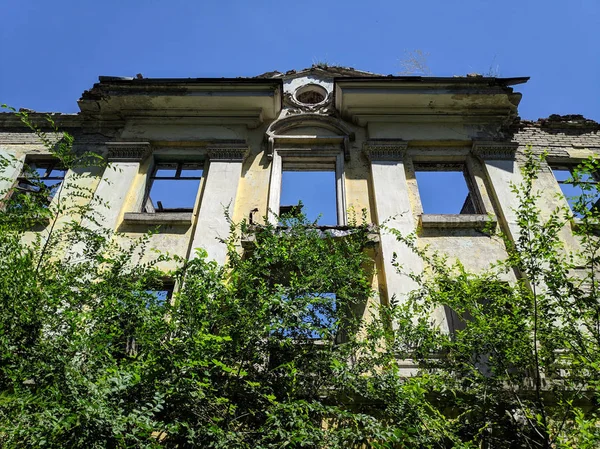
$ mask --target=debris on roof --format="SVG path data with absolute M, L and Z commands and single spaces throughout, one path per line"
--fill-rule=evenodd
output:
M 376 74 L 376 73 L 359 70 L 352 67 L 346 67 L 324 64 L 326 63 L 320 63 L 318 64 L 313 64 L 311 67 L 299 70 L 290 70 L 284 73 L 277 71 L 266 72 L 255 77 L 256 78 L 279 78 L 294 77 L 300 75 L 307 75 L 316 73 L 332 77 L 380 77 L 386 75 Z
M 543 127 L 552 128 L 592 128 L 600 129 L 600 124 L 593 120 L 585 118 L 583 115 L 575 114 L 563 115 L 553 114 L 546 118 L 542 118 L 538 119 L 538 123 Z

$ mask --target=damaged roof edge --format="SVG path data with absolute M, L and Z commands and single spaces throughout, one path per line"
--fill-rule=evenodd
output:
M 39 112 L 30 110 L 26 110 L 31 123 L 44 130 L 52 130 L 53 128 L 51 121 L 59 128 L 77 128 L 81 126 L 82 120 L 82 116 L 78 113 L 44 112 Z M 22 120 L 20 113 L 24 111 L 20 111 L 16 112 L 4 112 L 0 113 L 0 128 L 30 128 Z
M 334 77 L 335 84 L 342 82 L 388 82 L 401 81 L 412 82 L 435 83 L 439 83 L 462 84 L 466 83 L 475 84 L 486 84 L 508 86 L 523 84 L 529 81 L 530 77 L 518 77 L 504 78 L 477 76 L 464 76 L 442 77 L 407 76 L 371 76 L 367 77 Z
M 229 86 L 232 91 L 250 89 L 254 86 L 256 90 L 265 91 L 272 89 L 271 95 L 279 101 L 279 109 L 283 104 L 283 81 L 279 79 L 229 78 L 140 78 L 105 76 L 99 76 L 99 82 L 83 92 L 78 102 L 103 100 L 109 93 L 117 93 L 123 95 L 134 95 L 147 94 L 150 89 L 168 93 L 179 92 L 184 92 L 188 89 L 206 86 Z
M 267 85 L 271 84 L 282 85 L 283 83 L 282 79 L 259 78 L 180 78 L 137 78 L 127 77 L 105 76 L 99 76 L 99 84 L 121 84 L 125 85 L 138 84 L 186 84 L 191 83 L 214 84 L 263 84 Z
M 334 82 L 338 82 L 342 81 L 353 82 L 394 81 L 402 81 L 444 83 L 473 83 L 484 84 L 488 83 L 506 85 L 506 86 L 526 83 L 531 77 L 515 77 L 505 78 L 478 76 L 426 77 L 428 76 L 403 76 L 381 75 L 372 75 L 368 76 L 337 76 L 333 77 Z M 267 85 L 272 84 L 282 85 L 284 81 L 280 78 L 247 78 L 243 77 L 233 78 L 140 78 L 108 76 L 99 76 L 99 84 L 119 84 L 123 85 L 148 84 L 191 84 L 195 83 L 212 84 L 263 84 Z

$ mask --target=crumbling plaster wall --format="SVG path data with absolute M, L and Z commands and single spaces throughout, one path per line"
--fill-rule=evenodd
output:
M 152 153 L 142 160 L 129 188 L 129 192 L 116 219 L 116 230 L 122 233 L 118 238 L 120 243 L 124 244 L 148 231 L 159 230 L 149 237 L 148 247 L 157 250 L 146 252 L 142 262 L 156 257 L 157 251 L 184 258 L 195 257 L 196 253 L 194 247 L 203 231 L 202 226 L 216 226 L 211 219 L 210 223 L 200 222 L 201 207 L 210 208 L 222 215 L 214 218 L 223 222 L 227 206 L 234 220 L 238 220 L 245 207 L 238 206 L 249 201 L 236 198 L 235 204 L 211 204 L 217 199 L 209 193 L 205 196 L 207 182 L 211 182 L 212 193 L 221 191 L 220 183 L 225 190 L 229 189 L 231 180 L 222 178 L 216 171 L 218 164 L 225 168 L 228 163 L 211 162 L 209 155 L 211 144 L 218 142 L 248 142 L 248 155 L 252 155 L 253 149 L 260 148 L 257 132 L 253 132 L 242 125 L 219 125 L 193 124 L 183 121 L 168 120 L 138 121 L 134 120 L 125 124 L 123 131 L 119 137 L 120 141 L 147 141 L 151 145 Z M 125 213 L 141 212 L 148 187 L 148 181 L 154 167 L 155 160 L 204 160 L 204 174 L 198 189 L 191 224 L 178 224 L 157 222 L 139 223 L 133 224 L 124 222 Z M 218 259 L 222 262 L 223 245 L 215 238 L 206 240 L 203 246 L 211 258 L 218 254 Z M 175 269 L 178 265 L 173 261 L 164 261 L 159 264 L 159 268 L 165 271 Z M 228 234 L 228 226 L 223 229 L 212 229 L 219 237 L 226 238 Z M 242 167 L 241 178 L 236 174 L 236 181 L 243 182 L 245 174 Z M 247 188 L 237 188 L 238 195 Z
M 499 238 L 492 237 L 490 233 L 474 227 L 468 228 L 456 229 L 442 223 L 438 227 L 421 229 L 418 217 L 424 214 L 414 169 L 414 162 L 432 161 L 451 162 L 455 161 L 462 162 L 466 165 L 470 178 L 470 185 L 474 189 L 471 193 L 477 197 L 483 212 L 497 222 L 500 215 L 497 203 L 492 199 L 488 180 L 485 174 L 483 161 L 471 154 L 470 148 L 462 145 L 450 146 L 446 144 L 443 150 L 435 153 L 442 156 L 426 155 L 427 147 L 420 150 L 409 150 L 405 163 L 407 179 L 407 186 L 414 220 L 414 224 L 418 237 L 417 241 L 420 248 L 438 252 L 447 255 L 450 261 L 460 260 L 466 269 L 477 272 L 490 268 L 491 264 L 500 259 L 504 259 L 506 255 L 504 244 Z M 439 194 L 442 201 L 445 193 L 441 188 Z M 506 227 L 501 219 L 499 225 L 502 229 Z M 504 189 L 509 187 L 501 185 L 498 189 Z
M 520 123 L 514 130 L 511 140 L 519 144 L 515 161 L 483 161 L 470 152 L 471 143 L 481 135 L 482 128 L 446 124 L 433 128 L 431 123 L 420 125 L 412 123 L 376 123 L 363 127 L 354 124 L 343 123 L 353 134 L 349 145 L 349 157 L 344 162 L 346 205 L 360 217 L 362 208 L 367 211 L 367 220 L 381 222 L 392 217 L 377 215 L 377 199 L 373 188 L 372 163 L 364 153 L 364 147 L 372 139 L 396 139 L 407 142 L 403 168 L 406 180 L 389 179 L 389 187 L 406 193 L 412 222 L 404 231 L 416 231 L 418 245 L 445 253 L 452 259 L 460 259 L 467 269 L 481 270 L 506 255 L 502 242 L 476 229 L 456 229 L 441 227 L 434 229 L 419 229 L 418 218 L 422 212 L 418 190 L 411 166 L 413 160 L 469 160 L 478 173 L 476 183 L 486 202 L 486 210 L 495 215 L 502 230 L 509 233 L 516 228 L 510 211 L 516 204 L 508 182 L 518 182 L 522 154 L 528 144 L 537 152 L 547 151 L 550 162 L 569 162 L 600 154 L 600 128 L 597 123 L 575 118 L 571 119 Z M 108 140 L 133 141 L 149 141 L 155 151 L 202 153 L 201 146 L 212 141 L 244 141 L 247 145 L 247 152 L 242 164 L 236 200 L 230 211 L 235 222 L 248 218 L 251 210 L 259 209 L 253 218 L 260 222 L 267 213 L 271 166 L 265 133 L 271 122 L 266 122 L 254 130 L 242 125 L 196 125 L 172 122 L 156 123 L 135 120 L 126 123 L 121 131 Z M 135 226 L 123 224 L 123 214 L 140 210 L 153 160 L 149 156 L 134 171 L 121 208 L 113 213 L 114 229 L 123 233 L 118 239 L 126 244 L 154 226 Z M 191 226 L 165 224 L 150 238 L 149 247 L 183 257 L 193 256 L 192 244 L 194 232 L 202 232 Z M 48 152 L 31 132 L 6 130 L 0 134 L 0 153 L 13 155 L 21 164 L 27 155 L 43 155 Z M 542 213 L 546 214 L 560 203 L 560 189 L 547 163 L 536 181 L 542 195 Z M 106 136 L 86 134 L 75 130 L 77 149 L 102 152 Z M 380 284 L 376 287 L 391 296 L 394 292 L 388 279 L 395 274 L 385 271 L 381 246 L 373 250 Z M 106 173 L 91 170 L 81 182 L 94 192 Z M 568 228 L 564 228 L 563 237 L 569 249 L 577 249 L 577 243 Z M 6 178 L 15 179 L 21 169 L 19 164 L 3 173 Z M 204 179 L 198 192 L 197 205 L 212 199 L 204 196 Z M 423 267 L 408 257 L 405 268 L 419 270 Z M 176 267 L 171 262 L 160 267 L 168 270 Z M 108 191 L 103 193 L 108 198 L 113 194 Z M 293 88 L 300 83 L 288 83 Z
M 4 192 L 12 186 L 22 170 L 26 157 L 49 158 L 51 154 L 40 139 L 34 133 L 16 128 L 0 130 L 0 155 L 11 162 L 0 173 L 0 193 Z M 69 195 L 70 191 L 80 188 L 85 189 L 87 196 L 93 196 L 99 184 L 103 170 L 101 167 L 80 168 L 74 172 L 67 172 L 61 194 L 62 198 L 69 198 L 71 206 L 85 206 L 89 199 L 81 195 Z M 88 151 L 97 153 L 100 143 L 93 137 L 83 136 L 79 129 L 69 129 L 76 139 L 74 150 L 82 153 Z M 44 228 L 37 228 L 36 231 L 26 232 L 23 238 L 27 242 L 33 242 L 39 234 L 43 240 L 48 237 L 49 225 Z M 54 228 L 57 232 L 64 224 L 76 217 L 70 216 L 60 216 Z M 48 131 L 47 138 L 59 140 L 61 135 Z M 53 202 L 57 202 L 60 198 L 54 197 Z
M 588 157 L 600 157 L 600 124 L 577 115 L 563 116 L 554 115 L 546 119 L 541 119 L 535 122 L 529 121 L 520 122 L 516 129 L 513 138 L 519 145 L 517 152 L 517 164 L 522 163 L 524 153 L 528 147 L 536 154 L 546 153 L 546 162 L 542 163 L 539 175 L 535 182 L 534 187 L 540 194 L 540 210 L 542 218 L 547 218 L 558 206 L 569 207 L 557 182 L 552 171 L 552 166 L 577 164 Z M 580 247 L 577 240 L 572 234 L 570 226 L 566 225 L 562 230 L 561 237 L 568 251 L 577 251 Z
M 398 214 L 408 215 L 412 224 L 402 229 L 403 233 L 416 232 L 418 246 L 447 254 L 450 260 L 463 260 L 467 268 L 479 271 L 488 268 L 493 261 L 506 256 L 503 244 L 482 231 L 475 229 L 453 229 L 442 222 L 434 229 L 419 229 L 419 219 L 423 211 L 414 170 L 414 162 L 447 163 L 464 162 L 471 175 L 473 187 L 478 191 L 484 212 L 498 219 L 498 211 L 488 187 L 489 183 L 481 160 L 471 152 L 476 130 L 470 133 L 464 128 L 458 135 L 455 127 L 438 127 L 435 132 L 431 132 L 430 124 L 408 124 L 379 123 L 369 127 L 371 139 L 398 139 L 406 142 L 403 158 L 403 166 L 406 179 L 405 184 L 395 187 L 406 191 L 409 202 L 405 210 L 397 210 Z M 416 258 L 406 258 L 405 269 L 419 271 L 422 267 Z M 443 202 L 445 191 L 440 188 L 439 195 Z M 509 186 L 500 185 L 498 189 L 510 190 Z M 380 223 L 389 217 L 378 216 Z M 374 198 L 373 201 L 382 201 Z
M 267 216 L 267 209 L 270 178 L 270 166 L 271 162 L 267 155 L 264 134 L 268 124 L 266 124 L 255 130 L 250 130 L 247 134 L 248 152 L 243 162 L 241 175 L 236 202 L 233 209 L 232 217 L 235 222 L 239 222 L 244 219 L 249 219 L 251 211 L 256 209 L 259 211 L 253 214 L 253 220 L 258 223 L 264 222 L 263 218 Z
M 363 151 L 364 144 L 367 140 L 367 136 L 366 129 L 356 126 L 352 126 L 355 138 L 350 144 L 350 160 L 345 162 L 345 172 L 346 201 L 349 211 L 356 214 L 356 218 L 360 220 L 362 211 L 366 210 L 366 218 L 368 222 L 375 222 L 374 201 L 373 191 L 371 187 L 370 176 L 370 163 Z
M 600 131 L 597 123 L 575 116 L 573 117 L 541 120 L 537 122 L 520 122 L 513 132 L 508 132 L 508 140 L 519 143 L 514 160 L 482 160 L 468 150 L 472 143 L 479 139 L 484 128 L 452 125 L 442 123 L 432 128 L 432 124 L 401 123 L 397 124 L 377 122 L 368 126 L 370 139 L 399 139 L 408 141 L 404 163 L 406 174 L 406 187 L 409 196 L 418 245 L 445 253 L 452 259 L 459 259 L 468 268 L 477 271 L 487 268 L 491 263 L 506 256 L 503 243 L 475 229 L 457 230 L 441 226 L 436 229 L 418 229 L 418 218 L 422 212 L 418 190 L 411 162 L 415 160 L 445 162 L 470 160 L 472 169 L 479 172 L 476 183 L 486 205 L 485 210 L 495 215 L 501 230 L 516 238 L 516 220 L 512 209 L 517 207 L 516 197 L 512 194 L 510 183 L 518 183 L 521 179 L 520 170 L 526 146 L 532 146 L 535 153 L 547 152 L 549 164 L 544 164 L 535 186 L 541 193 L 540 204 L 544 218 L 560 204 L 566 205 L 560 197 L 561 191 L 550 168 L 551 163 L 577 161 L 593 155 L 600 156 Z M 568 249 L 578 250 L 577 240 L 573 237 L 569 227 L 564 227 L 561 236 Z M 495 135 L 496 140 L 500 140 L 504 135 Z M 378 217 L 380 222 L 389 217 Z M 440 191 L 441 198 L 445 192 Z

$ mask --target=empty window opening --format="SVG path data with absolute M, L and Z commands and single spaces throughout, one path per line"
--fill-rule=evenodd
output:
M 423 210 L 424 214 L 476 214 L 480 212 L 469 183 L 465 168 L 462 164 L 456 165 L 434 165 L 419 165 L 415 167 L 416 178 Z
M 281 336 L 296 339 L 306 339 L 313 340 L 330 338 L 336 334 L 337 314 L 336 293 L 311 293 L 296 298 L 290 297 L 285 297 L 284 300 L 288 305 L 286 312 L 286 317 L 279 325 L 274 333 L 280 332 Z
M 313 91 L 308 91 L 302 93 L 298 95 L 298 99 L 301 103 L 310 104 L 317 104 L 323 101 L 324 101 L 324 97 L 322 93 Z
M 283 296 L 284 302 L 287 306 L 281 309 L 278 321 L 274 323 L 271 334 L 273 343 L 269 351 L 269 365 L 272 370 L 290 362 L 302 354 L 298 352 L 298 344 L 302 345 L 309 344 L 318 349 L 323 343 L 329 343 L 333 341 L 339 344 L 341 335 L 338 305 L 336 293 L 308 293 L 300 296 Z M 292 340 L 295 345 L 281 344 L 281 338 Z
M 296 99 L 301 103 L 309 105 L 314 105 L 318 104 L 322 102 L 326 99 L 327 95 L 327 91 L 321 86 L 314 84 L 310 84 L 300 88 L 296 92 Z
M 335 170 L 303 171 L 289 171 L 284 169 L 282 173 L 282 181 L 280 203 L 280 215 L 287 216 L 296 216 L 300 213 L 304 214 L 309 221 L 314 221 L 318 219 L 319 225 L 337 225 L 337 208 L 336 177 Z
M 143 319 L 142 317 L 148 310 L 157 309 L 164 311 L 164 307 L 168 305 L 173 294 L 174 288 L 173 280 L 169 278 L 153 282 L 148 288 L 141 291 L 133 291 L 133 298 L 129 298 L 125 301 L 119 300 L 122 309 L 118 316 L 118 326 L 122 331 L 121 339 L 124 350 L 123 356 L 137 356 L 144 348 L 137 336 Z M 145 302 L 145 309 L 138 307 Z
M 311 303 L 306 305 L 305 312 L 301 317 L 302 322 L 306 327 L 306 337 L 313 339 L 317 339 L 330 338 L 332 334 L 336 333 L 334 328 L 337 322 L 337 306 L 335 293 L 317 293 L 309 295 Z
M 158 163 L 155 168 L 151 177 L 147 197 L 145 203 L 144 211 L 149 213 L 162 212 L 189 212 L 193 211 L 200 183 L 203 173 L 203 165 L 198 163 L 187 163 L 178 162 L 174 163 Z
M 40 194 L 48 205 L 58 191 L 66 175 L 67 169 L 63 167 L 59 161 L 52 160 L 46 161 L 32 161 L 27 163 L 17 180 L 16 188 L 18 192 L 26 194 L 31 193 Z
M 578 217 L 583 217 L 583 211 L 578 209 L 583 207 L 589 210 L 596 209 L 600 206 L 600 192 L 598 188 L 598 180 L 596 174 L 580 173 L 577 180 L 574 179 L 577 166 L 572 165 L 568 166 L 553 166 L 552 171 L 560 187 L 562 192 L 575 216 Z M 585 202 L 577 205 L 580 199 Z
M 174 284 L 170 281 L 164 281 L 162 286 L 159 288 L 150 290 L 146 290 L 146 293 L 152 296 L 155 300 L 157 305 L 163 305 L 167 303 L 171 300 L 173 294 L 174 288 Z

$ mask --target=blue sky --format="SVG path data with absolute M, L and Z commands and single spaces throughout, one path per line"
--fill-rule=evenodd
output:
M 383 74 L 399 74 L 402 61 L 410 51 L 419 50 L 429 54 L 428 65 L 433 76 L 463 75 L 474 72 L 504 77 L 531 76 L 529 83 L 515 87 L 524 94 L 520 109 L 521 118 L 533 120 L 553 114 L 580 114 L 600 122 L 600 0 L 510 0 L 501 2 L 488 0 L 370 1 L 255 1 L 105 0 L 101 2 L 85 0 L 4 1 L 0 31 L 0 50 L 2 65 L 0 72 L 0 103 L 42 111 L 78 112 L 76 100 L 97 81 L 99 75 L 159 77 L 225 77 L 254 76 L 267 71 L 301 69 L 318 62 L 347 66 Z M 334 180 L 321 176 L 314 180 L 315 189 L 333 193 L 331 198 L 311 194 L 305 187 L 300 189 L 307 214 L 314 219 L 322 207 L 328 211 L 320 222 L 327 225 L 335 222 Z M 283 191 L 282 204 L 295 203 L 295 195 Z M 438 212 L 436 204 L 428 205 L 424 190 L 421 195 L 428 212 Z M 457 188 L 454 202 L 462 204 L 465 192 Z
M 297 205 L 300 200 L 303 204 L 302 211 L 310 221 L 318 220 L 319 224 L 324 225 L 334 225 L 338 224 L 337 220 L 336 197 L 336 188 L 335 171 L 283 171 L 282 176 L 282 185 L 280 203 L 283 206 L 292 206 Z
M 406 50 L 420 49 L 429 54 L 429 66 L 434 76 L 461 75 L 471 72 L 487 73 L 492 69 L 502 76 L 532 76 L 528 85 L 516 87 L 525 94 L 520 109 L 522 118 L 535 119 L 553 114 L 579 113 L 600 122 L 600 2 L 596 0 L 513 0 L 501 2 L 488 0 L 381 1 L 210 1 L 107 0 L 94 2 L 83 0 L 32 0 L 3 2 L 0 32 L 0 52 L 3 66 L 0 72 L 0 102 L 41 111 L 77 112 L 76 101 L 84 90 L 90 88 L 99 75 L 133 76 L 140 72 L 146 77 L 219 77 L 252 76 L 266 71 L 302 68 L 321 61 L 387 74 L 397 74 Z

